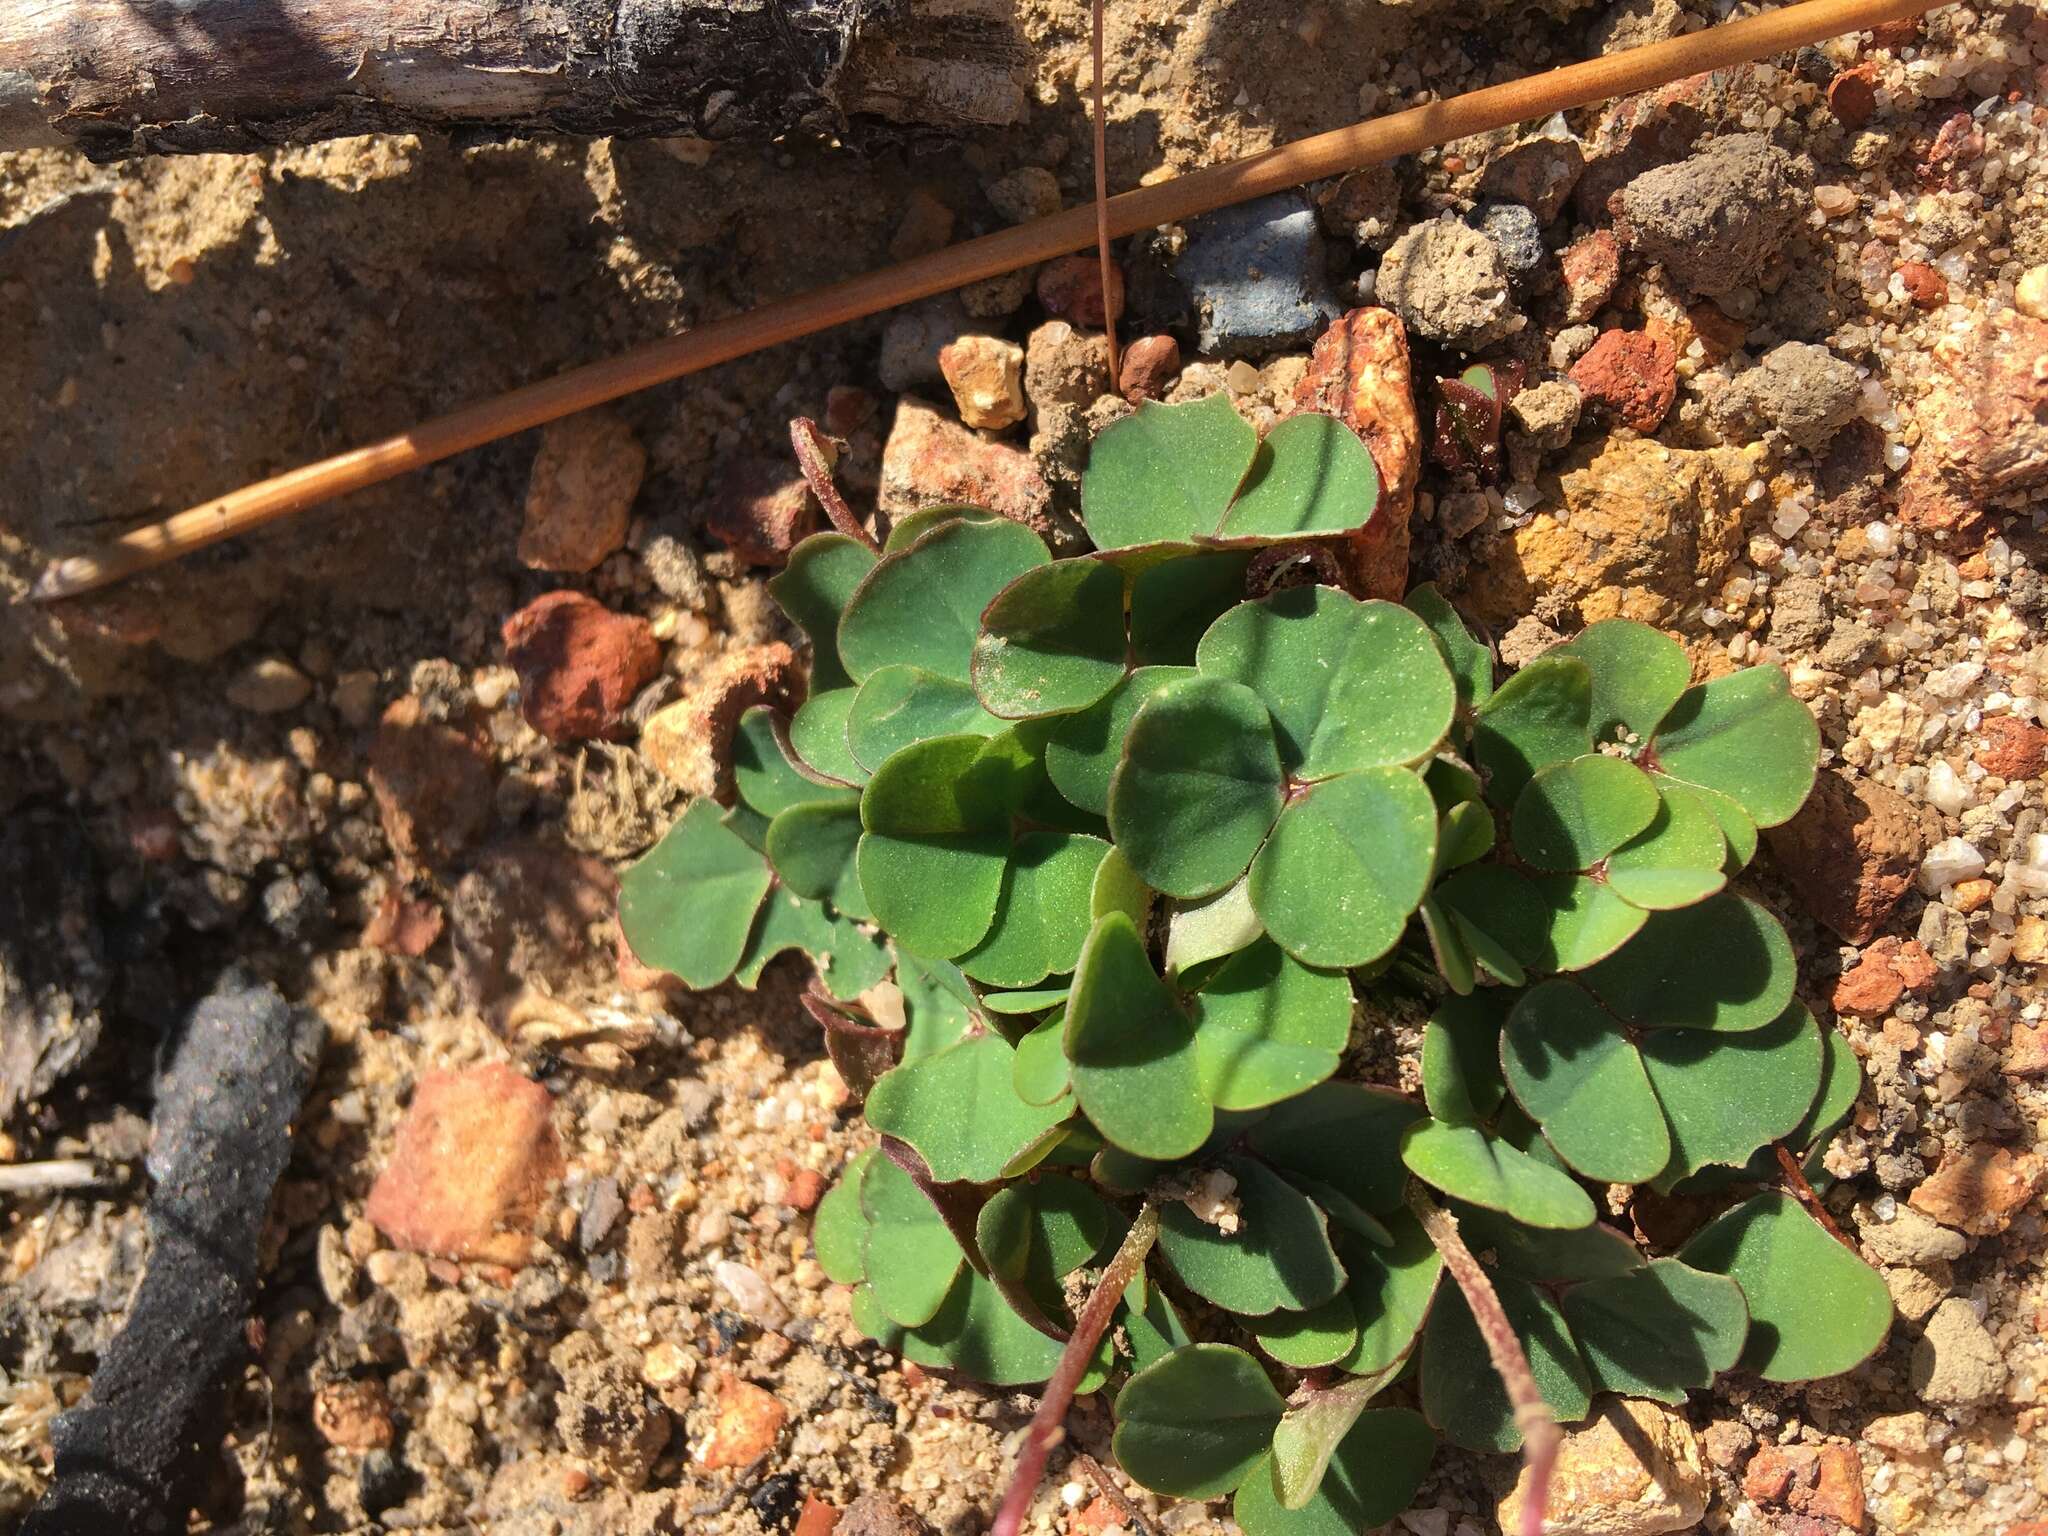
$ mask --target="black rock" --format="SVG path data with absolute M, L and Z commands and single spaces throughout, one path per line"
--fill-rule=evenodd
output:
M 1198 328 L 1197 347 L 1203 353 L 1234 357 L 1261 357 L 1306 344 L 1343 311 L 1329 271 L 1329 253 L 1315 208 L 1303 194 L 1287 192 L 1222 209 L 1189 222 L 1186 245 L 1173 270 L 1188 292 Z
M 801 1489 L 799 1480 L 794 1474 L 778 1474 L 764 1479 L 749 1493 L 747 1503 L 765 1530 L 777 1530 L 785 1528 L 793 1522 L 801 1503 Z
M 1542 237 L 1541 228 L 1533 211 L 1520 203 L 1504 201 L 1482 201 L 1473 211 L 1467 221 L 1494 245 L 1512 291 L 1519 298 L 1547 292 L 1558 280 L 1557 266 Z

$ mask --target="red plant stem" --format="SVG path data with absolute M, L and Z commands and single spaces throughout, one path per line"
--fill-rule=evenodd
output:
M 1773 1148 L 1781 1171 L 1790 1192 L 1826 1232 L 1853 1253 L 1859 1253 L 1857 1246 L 1836 1223 L 1805 1176 L 1798 1160 L 1782 1143 L 1774 1143 Z
M 1106 162 L 1106 127 L 1104 97 L 1104 0 L 1093 0 L 1092 15 L 1093 93 L 1093 148 L 1098 258 L 1104 305 L 1111 392 L 1117 392 L 1120 372 L 1116 306 L 1112 286 L 1112 262 Z
M 1051 1451 L 1063 1435 L 1064 1421 L 1076 1390 L 1127 1286 L 1142 1266 L 1157 1237 L 1160 1223 L 1157 1209 L 1148 1201 L 1141 1209 L 1124 1240 L 1077 1319 L 1074 1330 L 1048 1382 L 1025 1437 L 1013 1474 L 989 1536 L 1017 1536 Z
M 834 480 L 823 433 L 812 420 L 799 417 L 790 422 L 791 440 L 801 473 L 836 529 L 862 543 L 872 551 L 879 553 L 881 546 L 853 512 L 838 490 Z
M 1433 1202 L 1420 1185 L 1411 1183 L 1407 1200 L 1459 1288 L 1485 1342 L 1493 1366 L 1507 1394 L 1521 1432 L 1530 1485 L 1522 1506 L 1519 1536 L 1542 1536 L 1560 1431 L 1536 1383 L 1526 1355 L 1491 1282 L 1461 1238 L 1455 1217 Z

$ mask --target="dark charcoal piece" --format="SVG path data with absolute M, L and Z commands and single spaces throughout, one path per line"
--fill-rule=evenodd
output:
M 1343 311 L 1330 282 L 1327 247 L 1314 208 L 1303 195 L 1289 191 L 1219 210 L 1189 222 L 1186 245 L 1173 270 L 1188 292 L 1199 323 L 1198 350 L 1230 357 L 1262 357 L 1308 342 Z
M 0 817 L 0 1126 L 4 1126 L 24 1104 L 42 1097 L 91 1053 L 102 1031 L 101 1007 L 109 984 L 97 900 L 97 874 L 90 846 L 73 819 L 60 810 L 23 808 Z
M 778 1474 L 766 1478 L 749 1493 L 747 1502 L 765 1531 L 784 1530 L 793 1522 L 801 1502 L 801 1489 L 798 1478 L 792 1474 Z
M 102 1356 L 86 1400 L 54 1425 L 55 1481 L 22 1530 L 24 1536 L 156 1536 L 182 1532 L 208 1469 L 217 1459 L 227 1380 L 248 1354 L 245 1326 L 255 1300 L 260 1229 L 290 1150 L 289 1128 L 312 1078 L 324 1028 L 315 1014 L 288 1006 L 275 990 L 232 975 L 193 1011 L 173 1045 L 158 1090 L 149 1169 L 157 1184 L 146 1211 L 155 1247 L 126 1324 Z

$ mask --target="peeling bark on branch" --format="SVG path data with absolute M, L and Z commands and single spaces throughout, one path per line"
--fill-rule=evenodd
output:
M 837 134 L 857 142 L 902 138 L 907 130 L 1003 125 L 1023 118 L 1022 52 L 1000 0 L 0 0 L 0 150 L 69 143 L 101 162 L 139 154 L 240 151 L 360 133 L 458 131 L 485 137 L 555 133 L 764 140 L 795 131 Z

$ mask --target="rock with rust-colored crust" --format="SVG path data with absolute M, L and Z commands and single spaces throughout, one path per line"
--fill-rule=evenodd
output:
M 715 1470 L 747 1467 L 773 1451 L 790 1411 L 772 1394 L 727 1372 L 718 1376 L 713 1401 L 714 1415 L 709 1433 L 696 1449 L 694 1460 L 704 1469 Z
M 1370 450 L 1381 481 L 1380 502 L 1370 519 L 1339 548 L 1346 585 L 1360 596 L 1398 600 L 1407 590 L 1411 516 L 1420 467 L 1420 425 L 1413 394 L 1410 355 L 1405 329 L 1396 314 L 1383 308 L 1357 308 L 1346 314 L 1317 341 L 1307 372 L 1297 386 L 1290 410 L 1318 410 L 1341 418 L 1357 432 Z
M 1908 992 L 1921 992 L 1931 985 L 1939 971 L 1925 948 L 1916 941 L 1887 936 L 1868 947 L 1855 966 L 1840 977 L 1833 990 L 1831 1001 L 1837 1012 L 1868 1017 L 1881 1017 Z
M 1645 435 L 1656 432 L 1676 399 L 1676 356 L 1669 342 L 1655 332 L 1609 330 L 1572 366 L 1569 376 L 1581 391 L 1586 405 L 1598 409 L 1622 425 Z
M 1697 1438 L 1683 1415 L 1650 1400 L 1603 1398 L 1594 1417 L 1583 1426 L 1566 1431 L 1560 1445 L 1546 1508 L 1545 1530 L 1552 1536 L 1657 1536 L 1694 1526 L 1705 1512 L 1712 1484 Z M 1519 1530 L 1527 1491 L 1527 1468 L 1498 1509 L 1500 1529 Z
M 786 643 L 775 642 L 726 652 L 691 678 L 682 698 L 654 713 L 643 729 L 640 752 L 660 773 L 693 795 L 719 795 L 729 782 L 729 744 L 742 712 L 756 704 L 789 705 L 796 696 L 802 674 L 794 652 Z
M 1974 1236 L 1992 1236 L 2005 1231 L 2048 1179 L 2048 1165 L 2039 1154 L 1977 1143 L 1945 1158 L 1938 1169 L 1912 1191 L 1910 1206 L 1944 1225 Z
M 436 1256 L 522 1266 L 531 1259 L 534 1223 L 550 1187 L 563 1175 L 564 1165 L 552 1120 L 553 1099 L 546 1089 L 505 1063 L 491 1063 L 455 1071 L 433 1070 L 421 1075 L 389 1161 L 373 1187 L 364 1214 L 399 1248 Z
M 758 456 L 741 460 L 721 473 L 720 482 L 704 513 L 703 530 L 750 565 L 782 566 L 794 546 L 820 526 L 820 509 L 802 477 L 796 473 L 787 457 Z
M 1898 498 L 1901 517 L 1909 527 L 1929 531 L 1965 528 L 1983 518 L 1990 504 L 2048 487 L 2048 321 L 2007 312 L 1981 315 L 1959 331 L 1944 334 L 1934 346 L 1929 390 L 1912 409 L 1922 435 Z
M 660 651 L 650 625 L 641 618 L 616 614 L 579 592 L 559 591 L 542 596 L 507 620 L 501 631 L 508 661 L 520 677 L 522 715 L 529 725 L 554 742 L 564 743 L 612 736 L 618 732 L 624 713 L 636 694 L 660 668 Z
M 895 421 L 883 451 L 879 500 L 880 509 L 894 517 L 942 502 L 978 506 L 1016 521 L 1047 537 L 1053 532 L 1049 514 L 1051 491 L 1027 453 L 1005 444 L 984 439 L 922 400 L 906 395 L 899 401 Z
M 480 732 L 430 719 L 419 696 L 409 695 L 394 701 L 384 713 L 369 752 L 369 782 L 378 804 L 381 823 L 403 870 L 442 864 L 477 837 L 489 820 L 494 786 L 489 749 Z
M 533 569 L 573 573 L 590 571 L 626 542 L 632 504 L 646 468 L 646 453 L 624 420 L 606 411 L 588 411 L 549 424 L 545 429 L 528 486 L 518 552 L 521 562 Z
M 1565 630 L 1615 615 L 1669 625 L 1702 590 L 1713 590 L 1742 550 L 1745 491 L 1753 475 L 1749 456 L 1737 448 L 1682 450 L 1638 438 L 1606 440 L 1583 446 L 1570 457 L 1556 480 L 1543 483 L 1546 511 L 1482 549 L 1463 586 L 1464 598 L 1477 616 L 1503 630 L 1529 611 Z
M 1787 823 L 1764 833 L 1780 871 L 1800 896 L 1802 908 L 1848 943 L 1865 944 L 1876 934 L 1913 881 L 1930 836 L 1920 810 L 1895 791 L 1868 779 L 1851 780 L 1836 771 L 1823 769 L 1805 806 Z
M 1621 252 L 1619 242 L 1610 229 L 1599 229 L 1582 236 L 1565 249 L 1560 258 L 1561 283 L 1565 308 L 1564 320 L 1569 325 L 1581 324 L 1593 319 L 1613 295 L 1621 277 Z

